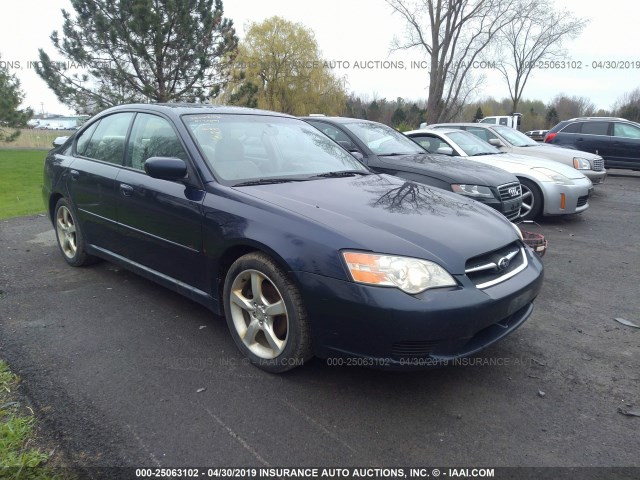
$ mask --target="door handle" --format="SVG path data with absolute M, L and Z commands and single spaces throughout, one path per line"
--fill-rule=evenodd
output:
M 135 189 L 131 186 L 127 184 L 120 184 L 120 189 L 121 193 L 125 196 L 130 196 L 133 194 L 134 190 Z
M 72 179 L 73 180 L 77 180 L 80 176 L 80 172 L 76 170 L 70 170 L 69 174 Z

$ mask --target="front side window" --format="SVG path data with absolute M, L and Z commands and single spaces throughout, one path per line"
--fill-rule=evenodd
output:
M 499 126 L 495 126 L 495 131 L 510 143 L 514 146 L 518 147 L 529 146 L 534 146 L 538 145 L 536 142 L 519 131 L 509 127 Z
M 231 184 L 235 184 L 256 180 L 265 181 L 274 180 L 303 180 L 331 172 L 354 171 L 368 173 L 368 169 L 351 155 L 316 128 L 301 120 L 291 118 L 261 115 L 207 114 L 191 114 L 183 116 L 184 121 L 216 177 Z
M 122 165 L 125 148 L 125 139 L 132 119 L 134 114 L 128 112 L 114 114 L 101 119 L 87 144 L 81 151 L 77 148 L 78 154 L 90 158 L 118 165 Z
M 452 148 L 448 143 L 435 136 L 431 135 L 424 134 L 422 135 L 412 136 L 411 138 L 429 153 L 441 153 L 437 150 L 444 148 Z
M 459 146 L 467 156 L 494 154 L 501 154 L 502 152 L 485 141 L 481 140 L 476 136 L 468 132 L 461 131 L 459 132 L 453 132 L 448 134 L 449 138 Z
M 472 134 L 483 141 L 488 142 L 492 139 L 497 139 L 499 138 L 488 129 L 475 127 L 468 127 L 466 131 Z
M 153 115 L 141 113 L 137 115 L 134 124 L 129 141 L 125 165 L 140 170 L 144 170 L 144 162 L 151 157 L 164 157 L 179 158 L 186 161 L 187 157 L 185 152 L 176 134 L 168 121 L 164 118 Z
M 422 149 L 406 136 L 385 125 L 381 124 L 362 121 L 364 122 L 354 122 L 345 124 L 344 127 L 354 135 L 370 149 L 374 153 L 378 155 L 417 154 L 424 153 Z
M 97 121 L 85 130 L 77 137 L 76 146 L 76 153 L 81 156 L 86 156 L 86 149 L 91 139 L 94 132 L 100 121 Z
M 640 138 L 640 127 L 629 124 L 622 123 L 616 122 L 614 125 L 613 134 L 615 137 L 634 138 Z

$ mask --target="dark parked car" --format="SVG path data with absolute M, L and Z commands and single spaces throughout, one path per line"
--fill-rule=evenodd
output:
M 374 174 L 336 143 L 303 121 L 285 115 L 249 109 L 171 104 L 167 105 L 131 105 L 112 108 L 96 116 L 63 145 L 51 151 L 46 159 L 43 196 L 64 260 L 74 267 L 102 258 L 132 270 L 209 307 L 215 314 L 224 314 L 233 339 L 243 354 L 264 370 L 279 372 L 298 366 L 314 354 L 340 363 L 346 358 L 357 358 L 356 364 L 383 367 L 420 366 L 471 355 L 517 329 L 529 316 L 542 283 L 542 266 L 534 252 L 523 243 L 518 229 L 493 209 L 459 195 L 385 175 Z
M 313 116 L 304 119 L 360 158 L 371 169 L 376 172 L 389 174 L 413 181 L 455 192 L 467 196 L 492 207 L 504 214 L 510 220 L 515 221 L 519 220 L 522 203 L 522 191 L 518 179 L 512 174 L 498 168 L 480 164 L 475 164 L 441 155 L 428 152 L 420 146 L 392 128 L 376 122 L 358 119 L 341 117 L 319 117 Z
M 549 131 L 544 142 L 563 147 L 567 147 L 603 156 L 606 168 L 616 168 L 640 170 L 640 124 L 620 118 L 600 117 L 581 117 L 560 122 Z

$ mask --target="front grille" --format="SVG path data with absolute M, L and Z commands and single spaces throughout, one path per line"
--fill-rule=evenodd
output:
M 422 357 L 430 355 L 432 351 L 441 341 L 436 340 L 434 341 L 403 341 L 394 343 L 392 347 L 392 355 L 395 357 Z
M 588 195 L 580 197 L 579 196 L 577 203 L 577 207 L 581 207 L 587 204 L 589 197 Z
M 528 264 L 525 250 L 517 241 L 502 248 L 472 258 L 467 261 L 465 267 L 465 272 L 468 278 L 480 289 L 489 287 L 507 280 L 526 268 Z
M 598 159 L 592 160 L 592 170 L 596 171 L 600 171 L 604 170 L 604 159 L 600 159 L 602 158 Z
M 519 197 L 522 195 L 521 186 L 519 182 L 513 182 L 515 183 L 506 184 L 498 187 L 499 194 L 502 201 L 511 200 Z
M 513 221 L 519 218 L 520 216 L 520 209 L 517 209 L 510 212 L 505 213 L 506 218 L 511 221 Z

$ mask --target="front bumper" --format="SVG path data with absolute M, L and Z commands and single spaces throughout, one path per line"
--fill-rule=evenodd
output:
M 544 215 L 559 215 L 581 213 L 589 208 L 588 200 L 591 195 L 593 188 L 592 183 L 586 178 L 574 180 L 574 185 L 560 185 L 549 182 L 539 182 L 543 190 L 544 200 Z M 564 208 L 562 208 L 562 198 L 564 194 Z
M 516 329 L 529 317 L 533 308 L 532 303 L 542 286 L 543 268 L 538 256 L 527 247 L 528 268 L 502 283 L 482 290 L 477 289 L 465 275 L 455 276 L 461 286 L 457 288 L 429 290 L 418 295 L 409 295 L 395 288 L 374 287 L 303 272 L 295 272 L 311 322 L 312 340 L 316 356 L 329 359 L 364 359 L 359 365 L 387 368 L 412 368 L 450 361 L 472 355 L 501 339 Z
M 586 170 L 578 170 L 582 173 L 595 185 L 604 183 L 607 176 L 607 171 L 603 169 L 602 171 Z

